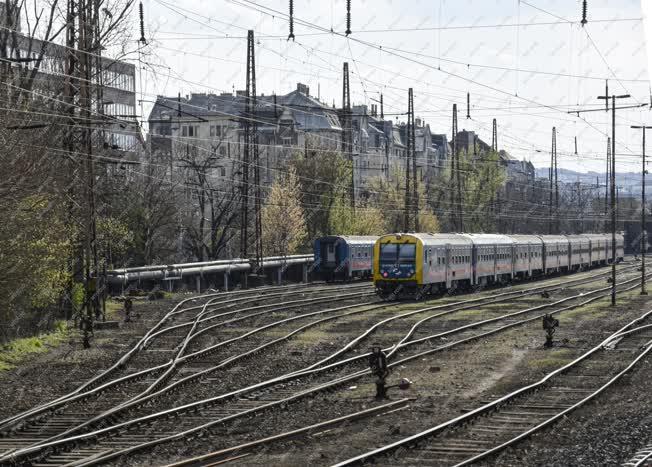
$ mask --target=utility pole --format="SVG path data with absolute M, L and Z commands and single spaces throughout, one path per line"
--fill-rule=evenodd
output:
M 602 99 L 607 100 L 611 97 L 612 105 L 612 117 L 611 156 L 611 200 L 612 244 L 612 279 L 611 302 L 612 306 L 616 306 L 616 204 L 615 181 L 615 157 L 616 153 L 615 148 L 615 128 L 616 106 L 616 99 L 622 99 L 632 97 L 628 94 L 622 95 L 613 95 L 609 96 L 608 94 L 603 96 L 598 96 L 598 99 Z
M 493 119 L 492 138 L 492 151 L 494 152 L 498 152 L 497 131 L 497 122 L 495 118 Z
M 410 214 L 412 193 L 411 188 L 411 158 L 412 154 L 411 147 L 410 127 L 411 115 L 411 108 L 412 88 L 409 88 L 408 93 L 408 119 L 406 129 L 406 139 L 407 147 L 405 169 L 405 178 L 404 223 L 404 232 L 410 232 Z
M 255 43 L 253 30 L 249 30 L 247 37 L 247 62 L 245 100 L 245 109 L 243 123 L 244 128 L 243 151 L 241 170 L 241 211 L 240 242 L 241 256 L 244 260 L 249 257 L 249 204 L 250 182 L 249 177 L 251 168 L 253 164 L 254 199 L 254 244 L 256 273 L 262 266 L 262 231 L 261 208 L 261 196 L 259 162 L 257 130 L 256 109 Z M 247 275 L 246 272 L 243 276 L 243 287 L 247 287 Z
M 248 30 L 248 54 L 247 77 L 247 85 L 246 89 L 248 110 L 247 115 L 249 122 L 248 128 L 249 132 L 247 136 L 247 146 L 249 149 L 250 157 L 253 161 L 254 181 L 254 202 L 255 218 L 254 222 L 255 236 L 254 240 L 256 260 L 256 267 L 259 271 L 262 267 L 263 252 L 262 237 L 262 198 L 260 176 L 260 166 L 256 110 L 257 101 L 256 84 L 255 51 L 254 30 Z
M 342 150 L 344 154 L 348 157 L 351 162 L 351 167 L 352 171 L 351 176 L 350 197 L 351 209 L 355 211 L 355 167 L 352 144 L 352 122 L 350 98 L 349 69 L 348 62 L 344 62 L 343 67 L 343 83 L 342 106 L 343 127 Z M 382 111 L 382 95 L 381 97 L 381 113 Z
M 414 217 L 414 228 L 415 232 L 419 232 L 419 225 L 418 206 L 419 202 L 416 153 L 415 122 L 413 92 L 413 88 L 409 88 L 408 105 L 408 124 L 407 129 L 408 133 L 407 137 L 408 141 L 408 151 L 411 151 L 412 167 L 412 193 L 413 193 L 411 201 L 413 203 Z
M 612 263 L 611 302 L 612 306 L 616 305 L 616 209 L 615 166 L 615 135 L 616 99 L 622 99 L 632 97 L 628 94 L 624 95 L 608 95 L 608 86 L 604 95 L 597 98 L 605 101 L 605 109 L 608 109 L 608 102 L 610 98 L 612 102 L 612 133 L 610 143 L 611 150 L 610 165 L 610 193 L 612 242 L 611 246 L 612 258 Z M 585 110 L 577 110 L 569 111 L 568 113 L 578 114 L 587 112 L 602 111 L 599 109 L 589 109 Z M 618 109 L 640 108 L 648 105 L 646 104 L 639 104 L 619 107 Z
M 98 259 L 96 237 L 95 180 L 94 172 L 92 115 L 94 102 L 92 80 L 100 82 L 101 72 L 91 55 L 99 53 L 98 3 L 91 0 L 68 0 L 67 6 L 66 45 L 67 50 L 66 63 L 66 79 L 64 85 L 64 100 L 69 121 L 64 138 L 64 149 L 72 153 L 86 153 L 83 164 L 81 184 L 76 180 L 79 170 L 77 163 L 72 170 L 72 182 L 70 186 L 70 197 L 83 207 L 81 215 L 72 214 L 72 218 L 82 218 L 82 237 L 77 250 L 79 255 L 72 267 L 73 281 L 82 281 L 84 286 L 84 299 L 80 316 L 80 324 L 84 348 L 90 348 L 90 340 L 93 333 L 93 320 L 100 315 L 97 283 L 98 277 Z M 83 186 L 81 193 L 75 192 L 74 186 Z M 77 117 L 75 107 L 79 109 Z M 73 203 L 71 211 L 75 209 Z
M 463 220 L 462 205 L 459 166 L 459 152 L 457 146 L 458 123 L 457 118 L 457 105 L 453 103 L 452 130 L 452 134 L 451 145 L 452 149 L 451 162 L 451 177 L 452 187 L 450 195 L 451 201 L 450 205 L 451 213 L 451 225 L 456 231 L 461 232 L 463 231 Z
M 608 198 L 610 186 L 610 182 L 611 160 L 611 139 L 612 138 L 608 137 L 607 142 L 607 156 L 606 158 L 607 162 L 605 180 L 605 202 L 604 207 L 605 205 L 605 217 L 608 213 Z
M 550 180 L 550 232 L 553 233 L 553 217 L 552 213 L 553 205 L 553 180 L 554 182 L 554 204 L 555 208 L 554 217 L 554 222 L 555 226 L 554 233 L 559 234 L 560 230 L 559 207 L 559 194 L 558 175 L 557 156 L 556 133 L 556 127 L 552 127 L 551 157 Z
M 245 105 L 245 115 L 243 121 L 244 130 L 242 160 L 241 169 L 241 208 L 240 219 L 241 223 L 240 230 L 240 246 L 241 258 L 248 258 L 248 244 L 249 204 L 248 200 L 249 192 L 249 180 L 250 160 L 251 116 L 249 112 L 251 108 L 249 104 L 250 96 L 250 72 L 250 65 L 253 46 L 252 42 L 253 36 L 252 31 L 248 31 L 246 84 Z
M 552 134 L 551 157 L 550 161 L 549 176 L 549 223 L 548 228 L 549 234 L 553 234 L 553 197 L 554 189 L 553 191 L 554 175 L 554 165 L 555 133 L 555 127 L 553 127 Z
M 384 112 L 383 99 L 383 95 L 381 92 L 380 97 L 380 116 L 381 120 L 384 120 Z
M 646 216 L 646 176 L 647 172 L 646 165 L 646 129 L 652 128 L 652 126 L 646 126 L 630 126 L 634 129 L 642 129 L 642 177 L 641 200 L 641 238 L 640 242 L 641 260 L 641 295 L 647 295 L 646 286 L 646 273 L 645 256 L 647 248 Z

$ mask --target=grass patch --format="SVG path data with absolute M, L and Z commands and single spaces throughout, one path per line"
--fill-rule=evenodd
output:
M 536 358 L 529 361 L 528 364 L 530 367 L 542 369 L 548 369 L 562 366 L 573 360 L 573 352 L 569 349 L 557 349 L 559 350 L 546 351 L 546 356 L 542 358 Z
M 68 332 L 65 321 L 58 321 L 55 325 L 55 330 L 51 332 L 31 337 L 16 339 L 0 347 L 0 371 L 5 371 L 13 368 L 19 363 L 34 354 L 43 353 L 67 340 Z
M 108 299 L 106 302 L 106 320 L 113 320 L 117 318 L 121 318 L 120 314 L 124 308 L 123 302 L 121 302 L 114 300 Z

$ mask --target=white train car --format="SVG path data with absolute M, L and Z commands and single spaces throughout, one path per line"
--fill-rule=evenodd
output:
M 503 280 L 511 280 L 513 277 L 513 266 L 512 262 L 514 241 L 510 236 L 497 234 L 461 234 L 471 240 L 474 246 L 473 269 L 473 285 L 482 285 L 497 282 Z
M 557 272 L 569 270 L 569 241 L 567 237 L 559 235 L 542 235 L 541 237 L 544 247 L 544 259 L 543 264 L 544 270 L 544 274 L 554 273 Z
M 608 240 L 606 234 L 585 234 L 581 236 L 588 238 L 590 245 L 589 260 L 590 266 L 596 266 L 602 264 L 607 264 L 607 248 Z
M 513 242 L 513 260 L 514 276 L 526 278 L 532 277 L 543 273 L 543 241 L 540 236 L 532 235 L 509 235 Z

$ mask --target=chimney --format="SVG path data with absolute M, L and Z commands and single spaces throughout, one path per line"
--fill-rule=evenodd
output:
M 420 117 L 419 119 L 418 116 L 415 120 L 415 125 L 416 127 L 420 127 L 422 126 L 422 122 Z
M 307 96 L 309 96 L 309 87 L 306 85 L 302 83 L 297 83 L 297 91 Z

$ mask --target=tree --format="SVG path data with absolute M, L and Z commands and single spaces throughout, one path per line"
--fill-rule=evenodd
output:
M 394 167 L 391 171 L 391 176 L 387 178 L 378 177 L 370 182 L 369 187 L 370 196 L 368 205 L 377 209 L 381 214 L 385 221 L 385 228 L 387 232 L 402 232 L 404 225 L 405 189 L 405 174 L 400 168 Z M 430 208 L 427 203 L 425 187 L 423 183 L 418 183 L 418 192 L 419 228 L 420 232 L 438 232 L 440 228 L 438 218 Z
M 219 145 L 212 151 L 204 151 L 194 146 L 186 145 L 185 152 L 179 159 L 183 165 L 187 175 L 186 179 L 188 208 L 184 210 L 182 215 L 185 232 L 184 243 L 198 261 L 203 261 L 207 259 L 218 259 L 230 241 L 235 235 L 234 225 L 238 217 L 237 204 L 239 197 L 234 185 L 224 183 L 216 171 L 219 167 Z
M 351 163 L 337 151 L 317 150 L 309 148 L 306 153 L 302 152 L 296 154 L 290 165 L 295 170 L 300 184 L 301 200 L 307 220 L 308 239 L 312 239 L 333 233 L 331 215 L 336 212 L 333 208 L 338 200 L 348 196 L 352 170 Z
M 329 231 L 341 235 L 381 235 L 387 232 L 386 221 L 382 210 L 377 207 L 367 203 L 357 205 L 354 212 L 351 208 L 350 203 L 350 198 L 347 194 L 346 196 L 338 196 L 333 205 L 329 217 Z
M 272 186 L 268 197 L 262 211 L 263 233 L 263 247 L 265 256 L 281 256 L 298 253 L 302 248 L 308 237 L 308 232 L 303 209 L 301 205 L 301 186 L 295 169 L 291 166 L 287 173 L 276 180 Z
M 459 153 L 462 185 L 462 209 L 464 217 L 464 230 L 468 232 L 493 232 L 497 230 L 498 224 L 496 209 L 507 178 L 505 169 L 502 165 L 500 155 L 492 150 L 475 155 L 466 153 Z M 457 209 L 457 204 L 451 201 L 451 194 L 456 187 L 453 182 L 450 166 L 434 180 L 430 188 L 431 198 L 430 204 L 437 210 L 440 218 L 449 219 L 451 210 Z M 446 225 L 447 229 L 452 230 L 452 226 Z

